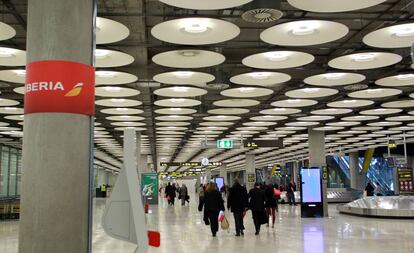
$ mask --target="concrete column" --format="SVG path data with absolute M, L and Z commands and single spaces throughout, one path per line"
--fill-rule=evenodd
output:
M 254 183 L 256 182 L 255 163 L 255 155 L 253 154 L 246 154 L 245 162 L 246 166 L 245 180 L 246 186 L 246 187 L 248 191 L 254 187 Z M 251 177 L 254 177 L 254 182 L 249 182 L 249 175 L 251 175 Z
M 150 165 L 149 167 L 148 160 L 148 155 L 146 154 L 141 154 L 141 157 L 139 167 L 140 171 L 144 173 L 148 173 L 151 172 Z
M 229 182 L 228 183 L 227 174 L 227 168 L 226 164 L 223 164 L 220 168 L 220 172 L 219 176 L 224 178 L 224 181 L 227 186 Z
M 93 166 L 93 141 L 91 137 L 93 133 L 93 120 L 90 116 L 66 113 L 36 113 L 26 115 L 24 122 L 23 155 L 22 163 L 23 169 L 22 181 L 21 218 L 19 225 L 19 253 L 84 253 L 91 252 L 91 206 Z M 29 0 L 28 5 L 27 63 L 45 60 L 62 60 L 76 62 L 89 65 L 93 65 L 94 32 L 95 0 Z
M 359 156 L 359 152 L 351 152 L 350 154 L 349 152 L 350 160 L 349 164 L 350 170 L 350 178 L 351 188 L 357 189 L 361 189 L 361 182 L 359 172 L 359 159 L 358 161 Z
M 309 129 L 308 133 L 309 137 L 308 136 L 309 148 L 309 167 L 322 167 L 326 166 L 325 142 L 325 133 L 322 131 L 317 131 Z M 324 208 L 324 217 L 330 216 L 328 215 L 327 190 L 327 180 L 322 180 L 322 188 Z

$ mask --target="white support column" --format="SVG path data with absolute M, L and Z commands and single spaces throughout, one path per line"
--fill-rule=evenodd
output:
M 223 164 L 220 168 L 220 177 L 223 177 L 224 179 L 225 184 L 228 185 L 227 172 L 227 168 L 226 164 Z
M 256 181 L 255 162 L 255 155 L 253 154 L 246 154 L 245 162 L 246 166 L 245 181 L 247 190 L 249 190 L 253 188 Z M 249 182 L 249 177 L 252 181 L 254 178 L 254 181 Z
M 316 131 L 310 128 L 308 132 L 309 150 L 309 167 L 322 167 L 326 166 L 325 142 L 325 133 L 322 131 Z M 324 216 L 326 217 L 328 216 L 327 189 L 327 180 L 322 180 L 322 188 L 324 208 Z
M 359 172 L 359 152 L 351 152 L 350 154 L 349 152 L 350 160 L 349 164 L 350 170 L 350 174 L 351 188 L 356 189 L 361 189 L 362 186 L 361 183 Z

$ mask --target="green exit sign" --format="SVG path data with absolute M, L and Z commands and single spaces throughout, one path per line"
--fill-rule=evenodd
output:
M 217 140 L 217 148 L 222 149 L 232 149 L 233 147 L 233 140 L 225 139 L 220 139 L 222 140 Z

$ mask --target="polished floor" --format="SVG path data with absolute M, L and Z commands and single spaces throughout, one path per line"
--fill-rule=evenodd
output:
M 260 235 L 255 237 L 252 221 L 249 215 L 245 218 L 246 232 L 245 237 L 235 237 L 233 229 L 229 231 L 220 231 L 217 237 L 213 238 L 208 227 L 202 224 L 201 215 L 197 210 L 197 206 L 194 202 L 189 206 L 182 207 L 178 204 L 174 207 L 168 207 L 163 199 L 159 207 L 151 207 L 151 212 L 148 216 L 149 227 L 160 231 L 162 239 L 160 248 L 151 248 L 149 252 L 176 253 L 230 253 L 235 252 L 239 253 L 264 252 L 274 253 L 279 252 L 288 253 L 292 252 L 319 253 L 331 252 L 336 253 L 382 252 L 386 253 L 413 252 L 414 246 L 414 220 L 395 220 L 364 218 L 339 214 L 335 209 L 335 205 L 330 206 L 330 217 L 323 219 L 301 219 L 299 213 L 299 207 L 281 206 L 275 229 L 263 227 Z M 95 206 L 93 248 L 93 253 L 133 253 L 135 248 L 132 244 L 116 240 L 109 237 L 103 232 L 100 222 L 105 202 L 97 199 Z M 17 253 L 17 244 L 18 224 L 17 220 L 9 222 L 0 222 L 0 253 Z M 233 221 L 230 217 L 231 228 L 233 228 Z

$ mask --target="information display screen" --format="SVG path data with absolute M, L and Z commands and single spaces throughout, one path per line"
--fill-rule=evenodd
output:
M 301 170 L 302 190 L 302 202 L 305 203 L 318 203 L 322 202 L 321 176 L 321 172 L 320 168 L 304 168 Z
M 224 178 L 222 177 L 217 177 L 214 179 L 216 184 L 219 191 L 221 191 L 221 190 L 224 185 Z

